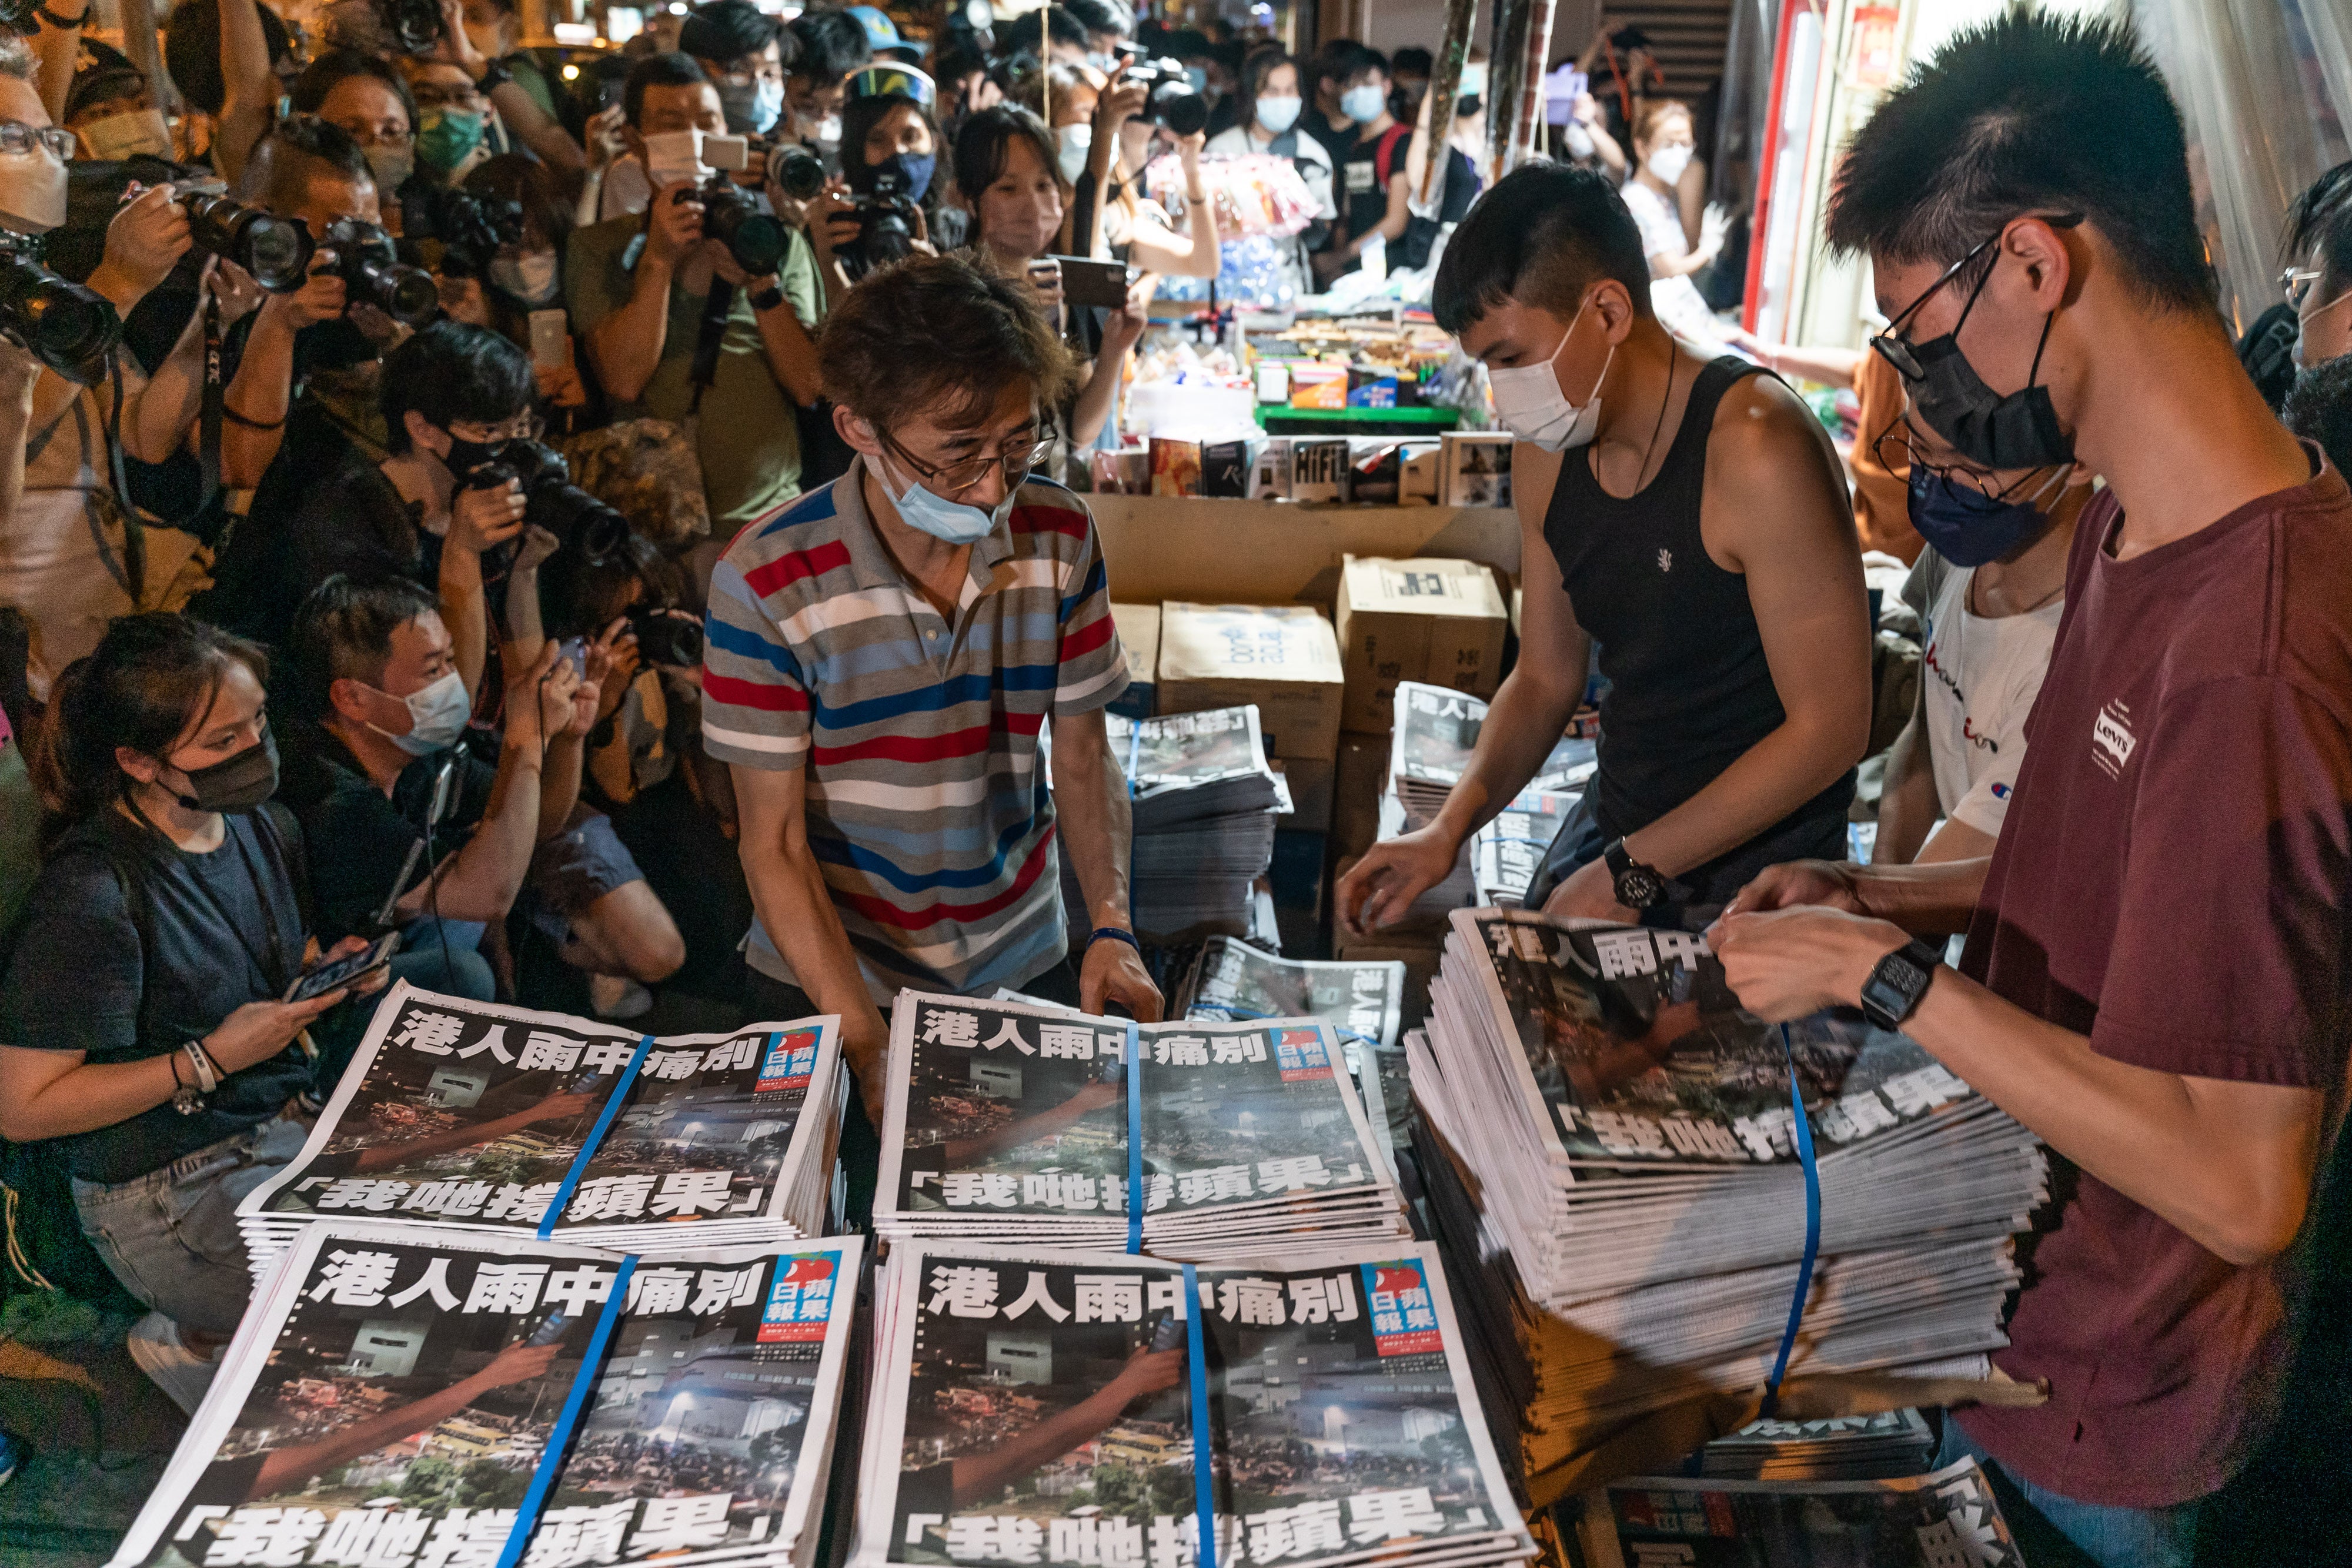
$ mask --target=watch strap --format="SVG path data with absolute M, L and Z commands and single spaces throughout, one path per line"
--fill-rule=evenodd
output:
M 1863 987 L 1860 998 L 1861 1009 L 1871 1023 L 1887 1030 L 1898 1030 L 1916 1008 L 1942 965 L 1940 949 L 1923 940 L 1916 938 L 1881 957 Z
M 515 78 L 502 61 L 493 58 L 475 83 L 477 89 L 486 95 L 493 91 L 499 87 L 511 83 Z
M 768 288 L 749 296 L 749 303 L 755 312 L 763 313 L 776 308 L 783 303 L 785 297 L 780 286 L 772 284 Z
M 1086 948 L 1090 949 L 1097 941 L 1111 940 L 1124 943 L 1140 953 L 1140 946 L 1138 938 L 1132 932 L 1123 928 L 1109 926 L 1095 927 L 1087 937 Z

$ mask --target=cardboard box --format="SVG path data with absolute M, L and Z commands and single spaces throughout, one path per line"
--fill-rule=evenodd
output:
M 1291 498 L 1297 501 L 1342 502 L 1349 499 L 1350 441 L 1343 437 L 1296 437 L 1291 445 Z
M 1304 605 L 1213 605 L 1171 601 L 1163 605 L 1156 700 L 1160 715 L 1179 714 L 1247 704 L 1256 705 L 1267 754 L 1286 758 L 1331 759 L 1337 753 L 1343 678 L 1335 633 L 1318 609 Z
M 1255 396 L 1260 403 L 1287 403 L 1289 396 L 1289 365 L 1280 361 L 1261 361 L 1255 370 Z
M 1256 451 L 1250 477 L 1248 499 L 1291 499 L 1291 438 L 1286 436 L 1268 437 Z
M 1347 366 L 1302 361 L 1290 367 L 1290 406 L 1297 409 L 1344 409 L 1347 405 L 1349 376 Z
M 1391 748 L 1391 736 L 1348 732 L 1341 735 L 1334 769 L 1334 783 L 1329 833 L 1335 853 L 1344 857 L 1359 856 L 1378 840 L 1380 800 Z
M 1129 684 L 1118 699 L 1108 705 L 1108 711 L 1135 719 L 1153 717 L 1162 610 L 1157 604 L 1112 604 L 1112 612 L 1129 675 Z
M 1202 443 L 1201 450 L 1200 492 L 1203 497 L 1242 498 L 1248 497 L 1253 466 L 1250 441 L 1237 440 Z
M 1502 507 L 1511 506 L 1510 470 L 1513 438 L 1506 432 L 1448 432 L 1442 437 L 1444 452 L 1441 503 L 1447 506 Z
M 1301 758 L 1271 759 L 1275 767 L 1283 773 L 1295 807 L 1292 815 L 1278 818 L 1278 831 L 1325 832 L 1330 826 L 1336 763 L 1328 760 Z
M 1151 492 L 1154 496 L 1197 497 L 1201 494 L 1202 458 L 1201 443 L 1156 437 L 1150 442 Z
M 1491 695 L 1497 685 L 1509 617 L 1489 569 L 1472 561 L 1431 558 L 1402 560 L 1347 555 L 1344 559 L 1334 616 L 1346 682 L 1341 723 L 1346 730 L 1379 733 L 1391 728 L 1395 689 L 1401 680 L 1441 685 L 1482 697 Z

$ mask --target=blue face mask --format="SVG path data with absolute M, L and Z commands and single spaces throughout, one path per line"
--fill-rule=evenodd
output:
M 1386 106 L 1386 95 L 1378 85 L 1365 84 L 1346 90 L 1341 96 L 1341 110 L 1349 120 L 1358 124 L 1370 124 L 1380 117 Z
M 1297 122 L 1302 108 L 1302 99 L 1295 96 L 1285 98 L 1259 98 L 1255 104 L 1255 118 L 1264 130 L 1277 136 L 1288 131 Z
M 765 134 L 775 125 L 781 117 L 785 102 L 782 81 L 777 79 L 761 78 L 753 99 L 752 128 L 757 133 Z
M 1909 474 L 1907 505 L 1908 518 L 1922 538 L 1949 563 L 1959 568 L 1975 568 L 2004 558 L 2038 535 L 2047 524 L 2047 516 L 2030 499 L 2000 499 L 1986 495 L 1967 483 L 1952 483 L 1915 461 Z
M 941 498 L 919 482 L 910 482 L 902 493 L 893 489 L 887 471 L 877 467 L 877 474 L 890 495 L 901 520 L 912 528 L 956 547 L 969 545 L 987 536 L 1010 511 L 1014 498 L 1010 492 L 992 511 Z
M 938 163 L 936 154 L 918 155 L 901 152 L 894 155 L 891 162 L 907 183 L 907 189 L 912 197 L 919 201 L 929 190 Z

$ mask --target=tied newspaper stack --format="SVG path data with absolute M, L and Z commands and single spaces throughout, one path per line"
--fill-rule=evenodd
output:
M 1808 1282 L 1790 1371 L 1987 1379 L 2004 1295 L 2019 1280 L 2011 1239 L 2046 1193 L 2046 1158 L 2032 1136 L 1903 1036 L 1827 1012 L 1775 1030 L 1740 1010 L 1704 939 L 1690 934 L 1560 922 L 1525 909 L 1454 914 L 1425 1036 L 1408 1036 L 1412 1091 L 1428 1132 L 1422 1166 L 1437 1230 L 1459 1272 L 1483 1277 L 1465 1299 L 1493 1384 L 1486 1404 L 1514 1431 L 1530 1500 L 1542 1506 L 1567 1482 L 1545 1477 L 1632 1420 L 1706 1393 L 1750 1390 L 1776 1382 L 1801 1277 Z M 1791 1076 L 1801 1081 L 1813 1159 L 1801 1161 Z M 1818 1164 L 1818 1270 L 1809 1223 L 1808 1177 Z
M 1230 1024 L 1192 1020 L 1144 1025 L 1058 1009 L 902 991 L 895 1003 L 874 1225 L 883 1239 L 1109 1247 L 1194 1261 L 1256 1255 L 1271 1247 L 1399 1243 L 1410 1238 L 1402 1202 L 1328 1025 L 1311 1018 Z
M 557 1568 L 654 1560 L 668 1567 L 814 1568 L 846 1375 L 862 1244 L 855 1236 L 746 1247 L 654 1249 L 634 1254 L 421 1226 L 332 1220 L 308 1228 L 261 1284 L 201 1406 L 110 1568 L 181 1568 L 215 1564 L 365 1564 L 367 1568 Z
M 1390 758 L 1380 807 L 1379 838 L 1385 841 L 1427 827 L 1434 821 L 1468 767 L 1488 709 L 1485 701 L 1444 687 L 1402 681 L 1397 687 Z M 1451 912 L 1469 904 L 1479 889 L 1501 875 L 1501 863 L 1525 868 L 1512 899 L 1516 903 L 1540 863 L 1550 836 L 1533 841 L 1544 824 L 1528 821 L 1523 802 L 1546 802 L 1554 832 L 1595 768 L 1596 741 L 1571 734 L 1557 743 L 1535 779 L 1510 809 L 1464 845 L 1452 872 L 1421 894 L 1393 929 L 1441 929 Z M 1491 857 L 1499 862 L 1493 876 L 1483 876 L 1481 869 Z M 1501 826 L 1515 812 L 1521 818 L 1515 828 Z
M 1266 759 L 1257 707 L 1243 706 L 1139 720 L 1108 716 L 1108 745 L 1129 780 L 1132 810 L 1131 904 L 1135 927 L 1149 941 L 1169 943 L 1212 934 L 1245 935 L 1253 929 L 1253 887 L 1271 865 L 1276 817 L 1293 810 L 1286 785 Z M 1085 909 L 1065 856 L 1065 907 Z
M 877 1287 L 875 1377 L 866 1413 L 854 1567 L 997 1563 L 1124 1568 L 1346 1568 L 1370 1563 L 1472 1568 L 1529 1560 L 1536 1552 L 1491 1445 L 1434 1249 L 1412 1246 L 1284 1254 L 1279 1260 L 1192 1266 L 1121 1253 L 896 1243 Z
M 240 1201 L 237 1217 L 257 1276 L 308 1228 L 338 1218 L 381 1219 L 613 1248 L 761 1242 L 824 1233 L 847 1079 L 841 1067 L 834 1017 L 752 1025 L 730 1033 L 654 1039 L 587 1019 L 417 991 L 402 982 L 381 1001 L 364 1039 L 298 1158 Z

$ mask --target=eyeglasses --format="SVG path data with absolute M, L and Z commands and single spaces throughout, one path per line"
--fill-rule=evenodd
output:
M 456 109 L 471 111 L 481 110 L 486 101 L 483 95 L 471 86 L 460 87 L 420 83 L 413 86 L 413 95 L 420 110 L 433 108 Z
M 945 496 L 957 496 L 982 482 L 992 468 L 1002 465 L 1008 491 L 1018 487 L 1029 472 L 1048 459 L 1057 437 L 1049 430 L 1031 444 L 1011 448 L 992 456 L 973 457 L 937 467 L 912 456 L 898 441 L 886 431 L 880 432 L 883 442 L 926 483 Z
M 1927 375 L 1908 340 L 1899 335 L 1906 322 L 1939 291 L 1958 277 L 2008 232 L 2009 225 L 2005 224 L 1955 262 L 1888 322 L 1885 330 L 1868 339 L 1870 347 L 1891 363 L 1906 381 L 1920 381 Z M 2042 221 L 2054 228 L 2070 228 L 2083 223 L 2084 214 L 2078 213 L 2042 216 Z M 1962 314 L 1962 323 L 1990 279 L 1990 267 L 1977 284 Z
M 37 148 L 47 150 L 60 161 L 70 160 L 78 147 L 77 138 L 72 131 L 56 126 L 34 127 L 16 120 L 0 121 L 0 152 L 23 155 L 33 152 Z
M 413 140 L 411 132 L 404 123 L 386 120 L 371 123 L 362 121 L 332 121 L 363 148 L 372 147 L 399 148 L 408 146 Z
M 2299 312 L 2314 287 L 2324 276 L 2321 268 L 2290 267 L 2281 272 L 2278 282 L 2284 303 Z
M 1951 491 L 1965 487 L 1993 501 L 2007 501 L 2021 493 L 2043 469 L 2029 470 L 2006 486 L 1998 484 L 1999 473 L 1964 463 L 1937 463 L 1922 456 L 1914 439 L 1907 412 L 1897 415 L 1872 442 L 1872 454 L 1883 469 L 1890 473 L 1908 471 L 1923 474 Z M 1900 451 L 1891 455 L 1890 440 L 1899 440 Z M 2037 496 L 2047 485 L 2034 487 Z
M 458 439 L 488 445 L 512 440 L 536 440 L 544 429 L 543 422 L 537 413 L 524 413 L 495 425 L 453 423 L 446 427 L 451 434 Z

